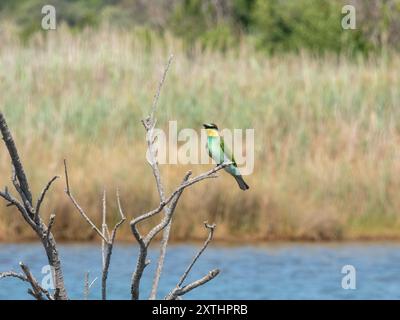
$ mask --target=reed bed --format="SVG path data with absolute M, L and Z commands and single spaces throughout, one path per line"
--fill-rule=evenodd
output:
M 53 174 L 63 174 L 63 158 L 69 161 L 71 183 L 75 186 L 75 195 L 90 214 L 100 223 L 101 195 L 104 185 L 108 190 L 110 209 L 115 209 L 115 188 L 120 187 L 122 201 L 129 218 L 157 205 L 157 195 L 151 172 L 145 159 L 145 139 L 140 120 L 148 111 L 164 62 L 170 53 L 174 53 L 174 60 L 160 99 L 159 126 L 166 129 L 168 120 L 177 120 L 179 128 L 200 129 L 203 122 L 214 122 L 223 128 L 255 128 L 255 171 L 245 179 L 252 188 L 244 193 L 238 189 L 233 179 L 224 173 L 215 181 L 205 181 L 183 194 L 175 219 L 174 240 L 194 240 L 204 237 L 202 222 L 207 219 L 218 224 L 215 239 L 231 241 L 368 239 L 400 238 L 400 74 L 400 55 L 391 53 L 368 57 L 316 56 L 303 52 L 297 55 L 268 56 L 253 49 L 251 44 L 243 40 L 236 48 L 223 52 L 202 50 L 200 46 L 187 50 L 181 41 L 167 34 L 162 37 L 141 28 L 129 32 L 106 27 L 75 33 L 65 27 L 35 36 L 27 43 L 21 43 L 15 35 L 12 26 L 4 26 L 0 39 L 0 77 L 1 107 L 14 133 L 35 194 Z M 59 240 L 90 240 L 95 236 L 81 221 L 64 194 L 64 182 L 61 178 L 45 205 L 48 213 L 57 213 L 54 229 Z M 4 241 L 28 240 L 34 237 L 13 210 L 2 205 L 0 209 L 0 239 Z M 198 173 L 206 169 L 207 165 L 162 165 L 169 186 L 175 185 L 189 168 Z M 10 163 L 3 144 L 0 148 L 0 168 L 1 186 L 10 185 Z M 120 232 L 121 239 L 131 239 L 130 228 L 126 225 Z

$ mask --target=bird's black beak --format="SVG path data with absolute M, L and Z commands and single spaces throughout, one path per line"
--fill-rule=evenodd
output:
M 203 126 L 205 129 L 209 128 L 209 125 L 207 124 L 203 124 Z

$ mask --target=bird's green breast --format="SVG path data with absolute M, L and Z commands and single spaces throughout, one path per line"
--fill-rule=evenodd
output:
M 209 152 L 209 156 L 215 161 L 219 164 L 224 162 L 225 161 L 232 161 L 232 159 L 226 159 L 227 157 L 221 145 L 221 139 L 220 137 L 208 136 L 207 139 L 207 147 Z M 240 175 L 240 173 L 236 165 L 232 164 L 226 167 L 225 168 L 225 172 L 226 171 L 233 175 Z
M 209 153 L 210 157 L 214 159 L 217 163 L 222 163 L 224 160 L 224 153 L 221 147 L 221 144 L 220 137 L 208 136 L 207 141 L 207 146 Z

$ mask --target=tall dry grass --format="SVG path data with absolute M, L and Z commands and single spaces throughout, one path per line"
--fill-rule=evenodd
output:
M 120 187 L 124 206 L 131 217 L 156 206 L 157 196 L 151 173 L 145 160 L 145 143 L 140 120 L 148 110 L 165 59 L 172 52 L 175 56 L 160 102 L 159 125 L 164 128 L 169 120 L 178 120 L 179 128 L 192 127 L 199 130 L 204 121 L 213 121 L 226 128 L 254 128 L 256 141 L 254 174 L 245 178 L 252 188 L 247 192 L 240 191 L 231 177 L 223 173 L 218 180 L 204 182 L 185 192 L 176 213 L 174 239 L 196 239 L 203 236 L 202 221 L 206 219 L 218 223 L 217 238 L 229 240 L 292 239 L 322 239 L 396 237 L 400 236 L 400 105 L 400 55 L 353 59 L 329 56 L 317 58 L 307 54 L 268 57 L 255 51 L 245 42 L 227 53 L 205 52 L 195 47 L 188 53 L 180 41 L 167 35 L 164 39 L 141 29 L 130 33 L 106 28 L 74 34 L 64 27 L 35 37 L 27 44 L 20 44 L 10 26 L 4 26 L 0 39 L 0 104 L 14 133 L 35 194 L 52 174 L 62 174 L 62 159 L 68 158 L 72 185 L 75 195 L 90 214 L 100 220 L 100 199 L 103 186 L 108 188 L 110 213 L 115 213 L 115 187 Z M 63 193 L 64 184 L 60 181 L 46 203 L 46 211 L 57 213 L 55 231 L 59 239 L 81 240 L 90 239 L 93 235 L 74 210 Z M 26 239 L 32 236 L 12 209 L 2 206 L 0 210 L 0 239 Z M 163 165 L 162 170 L 170 189 L 179 181 L 188 167 L 179 165 Z M 1 185 L 9 184 L 10 166 L 5 148 L 1 145 L 0 162 Z M 122 231 L 122 238 L 131 238 L 127 224 Z M 194 172 L 203 171 L 208 166 L 191 166 Z

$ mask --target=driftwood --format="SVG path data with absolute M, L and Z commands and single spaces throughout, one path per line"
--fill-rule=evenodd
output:
M 191 171 L 187 172 L 178 186 L 168 196 L 165 190 L 159 166 L 157 160 L 157 151 L 155 147 L 154 129 L 157 121 L 155 116 L 159 98 L 167 73 L 172 61 L 172 56 L 170 56 L 159 83 L 158 88 L 154 97 L 149 116 L 141 121 L 146 131 L 146 140 L 148 148 L 148 161 L 152 170 L 159 196 L 159 203 L 157 207 L 132 219 L 130 223 L 131 231 L 139 246 L 139 253 L 134 271 L 131 280 L 131 296 L 133 300 L 139 299 L 140 293 L 140 283 L 146 266 L 150 263 L 147 258 L 149 245 L 157 235 L 162 233 L 159 256 L 149 299 L 157 299 L 157 294 L 159 282 L 162 272 L 169 239 L 173 216 L 180 197 L 185 189 L 203 180 L 217 177 L 216 173 L 232 163 L 222 163 L 210 170 L 194 177 Z M 43 222 L 40 212 L 42 203 L 51 186 L 59 176 L 55 176 L 47 183 L 35 204 L 24 169 L 19 157 L 15 143 L 2 113 L 0 111 L 0 129 L 10 156 L 13 170 L 12 181 L 15 189 L 19 195 L 19 199 L 12 196 L 7 187 L 0 194 L 7 202 L 7 206 L 15 206 L 29 226 L 34 230 L 44 247 L 49 263 L 52 268 L 55 287 L 53 294 L 42 288 L 33 276 L 26 265 L 19 263 L 23 273 L 11 271 L 0 273 L 0 278 L 13 277 L 30 284 L 29 294 L 38 300 L 64 300 L 68 298 L 64 283 L 61 265 L 54 237 L 51 231 L 55 221 L 55 214 L 51 214 L 47 225 Z M 118 190 L 116 196 L 120 220 L 110 232 L 106 220 L 106 191 L 104 190 L 103 197 L 102 224 L 100 228 L 91 220 L 72 193 L 68 173 L 67 163 L 64 159 L 65 180 L 66 186 L 65 193 L 81 216 L 100 238 L 102 242 L 102 279 L 101 284 L 102 299 L 107 299 L 107 281 L 114 244 L 117 232 L 126 219 L 122 207 Z M 179 280 L 176 287 L 164 298 L 170 300 L 180 299 L 183 295 L 215 278 L 219 273 L 219 269 L 214 269 L 202 278 L 187 285 L 183 284 L 195 263 L 211 241 L 214 233 L 215 225 L 204 224 L 210 232 L 202 248 L 196 255 Z M 139 224 L 155 216 L 163 211 L 161 219 L 146 235 L 142 235 L 137 228 Z M 86 271 L 84 283 L 84 299 L 88 299 L 90 288 L 96 279 L 89 284 L 89 273 Z

